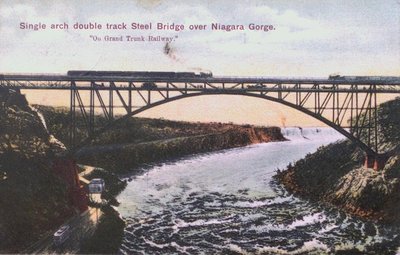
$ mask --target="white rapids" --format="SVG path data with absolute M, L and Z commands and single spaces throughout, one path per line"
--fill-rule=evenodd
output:
M 315 151 L 320 146 L 334 142 L 345 138 L 334 130 L 326 128 L 295 128 L 283 128 L 282 132 L 290 141 L 261 144 L 193 156 L 153 166 L 140 176 L 133 176 L 127 187 L 118 198 L 121 204 L 118 209 L 127 224 L 123 243 L 119 252 L 126 254 L 276 254 L 329 254 L 339 252 L 343 254 L 362 254 L 366 253 L 387 254 L 395 254 L 400 244 L 396 229 L 358 220 L 340 212 L 304 200 L 289 194 L 272 178 L 278 169 L 283 169 L 288 165 Z

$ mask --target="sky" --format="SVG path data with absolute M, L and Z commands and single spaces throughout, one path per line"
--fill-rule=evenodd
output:
M 260 1 L 237 1 L 233 0 L 207 1 L 161 1 L 157 0 L 117 1 L 16 1 L 0 0 L 0 73 L 65 73 L 69 70 L 113 70 L 190 71 L 211 70 L 215 76 L 240 76 L 325 77 L 334 73 L 345 75 L 383 75 L 400 76 L 400 0 L 335 0 L 319 1 L 315 0 L 291 1 L 280 0 Z M 175 102 L 144 112 L 141 116 L 193 121 L 215 121 L 269 125 L 282 125 L 282 118 L 286 119 L 285 125 L 321 125 L 318 121 L 276 103 L 237 96 L 204 96 Z M 166 55 L 164 42 L 106 42 L 104 36 L 121 37 L 157 35 L 174 38 Z M 57 105 L 65 105 L 68 100 L 68 94 L 36 92 L 26 92 L 29 102 Z M 187 28 L 183 31 L 133 30 L 129 27 L 132 22 L 145 24 L 149 23 L 182 24 Z M 124 30 L 76 30 L 71 27 L 77 22 L 81 24 L 96 23 L 100 24 L 125 22 L 129 28 Z M 246 31 L 216 31 L 210 29 L 211 23 L 244 25 Z M 47 29 L 42 30 L 20 29 L 20 22 L 47 24 Z M 275 31 L 249 31 L 247 26 L 252 23 L 262 25 L 274 25 Z M 190 24 L 207 25 L 207 29 L 202 31 L 192 31 L 188 29 Z M 49 29 L 50 24 L 69 24 L 69 29 L 59 30 Z M 100 37 L 102 41 L 94 41 L 91 36 Z

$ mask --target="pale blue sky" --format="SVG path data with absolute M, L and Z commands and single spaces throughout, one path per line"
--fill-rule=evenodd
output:
M 400 0 L 371 1 L 355 1 L 223 1 L 7 1 L 1 0 L 1 52 L 0 71 L 43 72 L 63 72 L 67 69 L 102 69 L 129 70 L 133 68 L 187 70 L 198 68 L 211 69 L 218 74 L 290 75 L 323 76 L 336 72 L 356 74 L 399 74 L 400 58 Z M 186 31 L 181 33 L 152 31 L 152 34 L 175 35 L 179 37 L 172 45 L 177 61 L 163 54 L 163 43 L 93 43 L 89 37 L 90 34 L 107 35 L 149 35 L 149 32 L 128 31 L 116 32 L 103 31 L 97 32 L 73 31 L 34 31 L 18 30 L 21 21 L 33 22 L 67 22 L 72 25 L 75 21 L 83 22 L 96 21 L 103 23 L 108 21 L 142 22 L 169 22 L 209 24 L 215 22 L 226 24 L 248 24 L 253 22 L 261 24 L 274 24 L 277 30 L 268 33 L 244 31 L 230 32 L 204 31 L 200 32 Z

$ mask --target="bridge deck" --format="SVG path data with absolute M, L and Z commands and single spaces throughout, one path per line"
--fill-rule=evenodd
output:
M 44 82 L 48 81 L 53 82 L 61 81 L 68 82 L 74 81 L 79 82 L 91 81 L 100 82 L 162 82 L 185 83 L 185 82 L 192 83 L 260 83 L 291 84 L 327 84 L 350 85 L 355 84 L 364 85 L 400 85 L 400 77 L 386 76 L 382 76 L 378 78 L 372 75 L 369 79 L 366 75 L 365 79 L 350 79 L 342 78 L 338 79 L 320 78 L 294 78 L 258 77 L 226 77 L 222 76 L 218 77 L 203 77 L 181 78 L 149 77 L 137 77 L 115 76 L 77 76 L 61 75 L 39 74 L 33 74 L 29 75 L 21 74 L 0 74 L 0 81 L 40 81 Z
M 354 79 L 306 78 L 246 77 L 200 77 L 178 78 L 142 77 L 102 76 L 79 76 L 39 74 L 32 75 L 12 74 L 0 74 L 0 87 L 9 87 L 21 89 L 66 90 L 70 90 L 74 82 L 74 89 L 85 90 L 92 90 L 94 86 L 96 90 L 119 91 L 129 90 L 130 91 L 149 91 L 154 90 L 162 92 L 184 91 L 186 93 L 190 92 L 240 94 L 244 93 L 261 92 L 259 93 L 280 92 L 286 93 L 295 92 L 314 93 L 312 92 L 327 93 L 333 92 L 338 93 L 400 93 L 400 77 L 380 77 L 374 76 Z M 142 85 L 147 82 L 154 84 L 154 87 L 146 87 Z

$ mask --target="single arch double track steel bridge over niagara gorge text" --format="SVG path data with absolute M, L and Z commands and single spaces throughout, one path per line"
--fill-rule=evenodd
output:
M 400 94 L 400 77 L 376 76 L 342 76 L 336 75 L 325 78 L 228 77 L 214 76 L 210 73 L 170 72 L 130 72 L 108 71 L 79 71 L 69 71 L 66 75 L 44 74 L 0 74 L 0 87 L 17 90 L 47 90 L 54 91 L 65 90 L 69 92 L 70 98 L 70 125 L 69 129 L 70 141 L 70 154 L 74 153 L 100 134 L 110 128 L 115 124 L 146 110 L 166 103 L 185 98 L 206 95 L 232 95 L 253 97 L 276 102 L 295 109 L 315 118 L 338 131 L 361 148 L 366 154 L 366 163 L 368 167 L 380 168 L 380 159 L 385 157 L 379 150 L 378 119 L 378 95 L 389 94 Z M 78 113 L 82 116 L 87 136 L 83 143 L 77 144 L 76 140 L 77 118 Z M 101 112 L 107 121 L 100 126 L 95 117 L 96 112 Z M 119 115 L 114 114 L 115 108 L 123 109 L 124 114 Z

